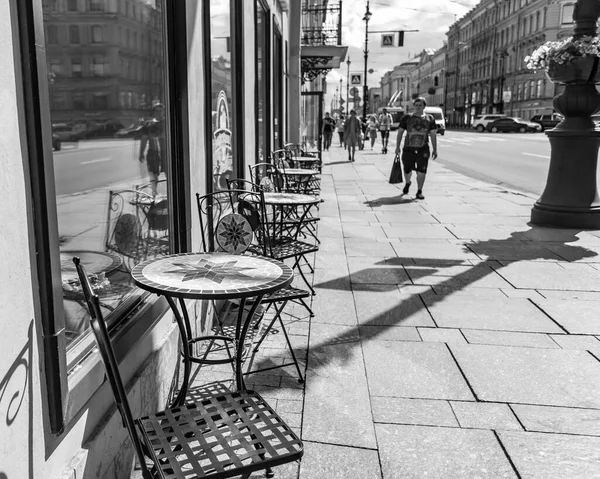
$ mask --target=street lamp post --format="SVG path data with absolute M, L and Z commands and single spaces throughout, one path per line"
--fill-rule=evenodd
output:
M 346 100 L 347 108 L 349 108 L 349 104 L 350 100 L 349 95 L 349 83 L 350 85 L 349 78 L 349 72 L 351 63 L 350 58 L 349 56 L 346 62 L 347 64 L 347 86 L 346 91 L 347 89 L 346 96 Z
M 368 52 L 368 27 L 369 21 L 372 15 L 369 8 L 369 0 L 367 0 L 366 11 L 363 20 L 365 23 L 365 38 L 364 61 L 364 76 L 363 99 L 363 121 L 366 121 L 367 107 L 368 86 L 367 85 L 367 76 Z
M 339 91 L 339 97 L 340 99 L 339 104 L 340 114 L 341 116 L 341 111 L 343 107 L 343 101 L 342 103 L 343 95 L 342 77 L 340 77 L 339 84 L 340 82 Z

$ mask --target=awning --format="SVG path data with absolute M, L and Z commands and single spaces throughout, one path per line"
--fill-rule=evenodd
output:
M 347 52 L 348 46 L 328 45 L 321 45 L 317 46 L 309 45 L 301 46 L 301 68 L 303 81 L 312 80 L 320 74 L 325 74 L 334 69 L 340 68 L 341 64 L 344 60 Z

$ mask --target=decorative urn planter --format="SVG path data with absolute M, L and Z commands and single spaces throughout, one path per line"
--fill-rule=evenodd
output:
M 575 84 L 600 83 L 600 74 L 598 71 L 598 57 L 592 56 L 582 56 L 563 64 L 551 63 L 546 70 L 547 77 L 554 83 L 571 85 Z

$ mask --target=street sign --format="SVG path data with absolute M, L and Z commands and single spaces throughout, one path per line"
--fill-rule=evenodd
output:
M 358 88 L 354 87 L 352 87 L 349 92 L 352 97 L 354 97 L 358 96 L 359 92 Z
M 343 105 L 345 102 L 346 101 L 342 98 L 341 97 L 339 101 L 340 105 Z
M 381 46 L 384 47 L 394 47 L 394 40 L 395 34 L 391 33 L 393 34 L 382 34 L 381 37 Z
M 353 85 L 362 85 L 362 74 L 358 73 L 360 74 L 352 74 L 350 75 L 351 79 L 351 82 L 349 82 Z

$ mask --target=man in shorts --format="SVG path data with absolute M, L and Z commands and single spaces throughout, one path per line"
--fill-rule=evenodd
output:
M 416 199 L 424 199 L 422 191 L 427 171 L 428 163 L 430 157 L 435 160 L 437 157 L 437 147 L 436 126 L 434 118 L 430 115 L 424 113 L 424 109 L 426 105 L 426 100 L 422 97 L 418 97 L 413 101 L 414 111 L 411 115 L 405 115 L 400 121 L 397 139 L 396 153 L 400 153 L 400 144 L 405 131 L 407 135 L 402 151 L 402 162 L 405 175 L 405 186 L 403 190 L 403 194 L 407 194 L 411 185 L 411 178 L 413 169 L 417 172 L 417 188 Z M 433 149 L 430 155 L 429 144 L 430 139 Z
M 387 153 L 387 149 L 389 137 L 390 132 L 393 120 L 392 116 L 388 112 L 386 108 L 384 108 L 378 119 L 379 127 L 382 143 L 382 153 Z

